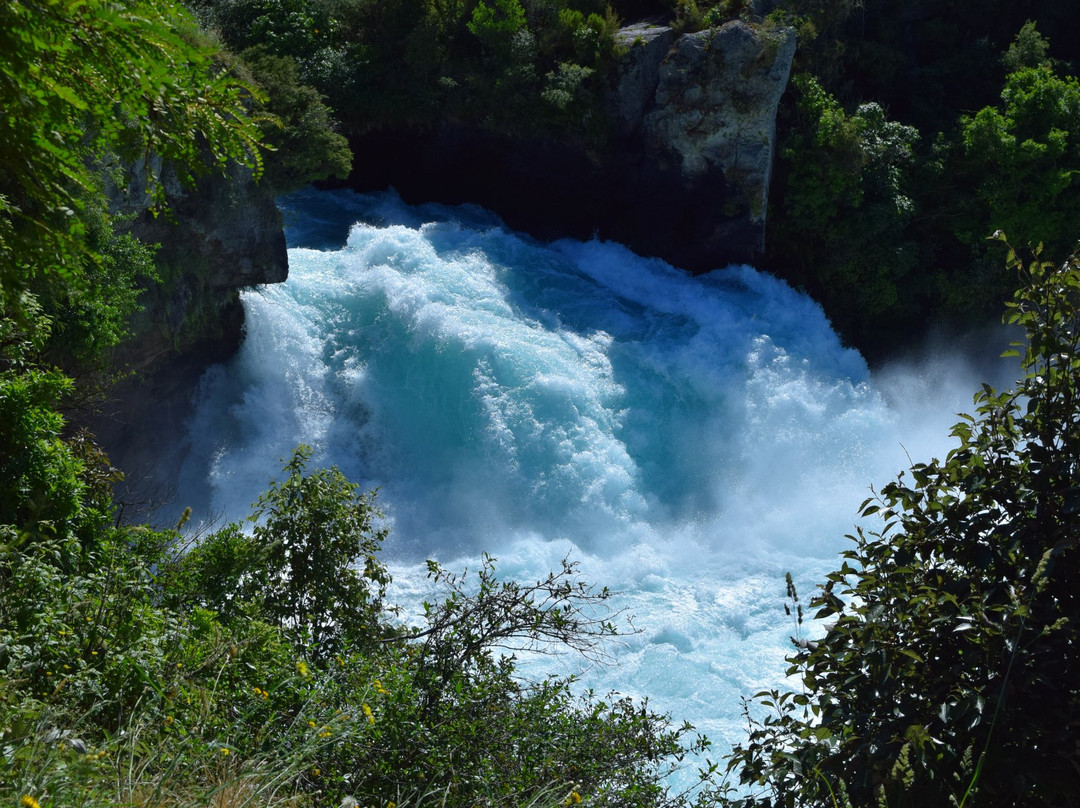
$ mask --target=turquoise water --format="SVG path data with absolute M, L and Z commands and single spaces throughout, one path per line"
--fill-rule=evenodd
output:
M 395 597 L 409 608 L 427 594 L 422 559 L 433 556 L 451 568 L 475 567 L 481 552 L 494 554 L 503 576 L 540 578 L 566 555 L 579 562 L 586 579 L 621 592 L 617 601 L 639 630 L 612 647 L 608 666 L 574 659 L 527 658 L 525 672 L 576 672 L 585 686 L 637 695 L 706 731 L 721 750 L 743 733 L 740 698 L 782 682 L 792 625 L 783 612 L 784 573 L 791 570 L 806 598 L 843 548 L 859 502 L 910 462 L 944 452 L 955 411 L 969 409 L 971 385 L 952 364 L 947 374 L 901 370 L 872 377 L 859 354 L 841 345 L 816 302 L 749 267 L 730 267 L 696 278 L 610 243 L 563 241 L 545 245 L 506 231 L 492 215 L 476 208 L 408 207 L 395 196 L 309 191 L 282 200 L 289 226 L 291 278 L 284 284 L 246 292 L 247 339 L 237 358 L 206 373 L 183 449 L 177 504 L 191 504 L 199 517 L 241 518 L 296 443 L 311 444 L 318 464 L 334 464 L 367 487 L 377 487 L 393 531 L 387 554 L 395 576 Z

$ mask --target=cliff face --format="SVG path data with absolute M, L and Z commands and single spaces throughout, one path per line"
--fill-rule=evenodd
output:
M 670 29 L 636 25 L 620 32 L 620 41 L 629 48 L 608 105 L 624 148 L 640 147 L 645 161 L 663 170 L 674 164 L 679 168 L 670 180 L 687 194 L 688 203 L 679 213 L 690 225 L 697 252 L 686 258 L 690 268 L 706 268 L 711 257 L 750 261 L 763 247 L 765 217 L 775 142 L 775 121 L 780 98 L 787 84 L 796 44 L 794 30 L 753 27 L 739 20 L 672 40 Z M 708 213 L 704 217 L 694 211 L 702 205 Z
M 762 248 L 768 187 L 773 157 L 776 109 L 787 82 L 795 47 L 795 34 L 789 29 L 770 29 L 735 21 L 718 28 L 676 38 L 670 28 L 641 24 L 624 28 L 618 38 L 627 51 L 611 79 L 605 105 L 609 127 L 608 144 L 599 148 L 582 143 L 572 134 L 562 138 L 538 136 L 511 137 L 461 125 L 446 125 L 432 132 L 395 132 L 354 142 L 353 188 L 371 191 L 393 185 L 407 201 L 475 202 L 494 209 L 513 227 L 543 238 L 594 236 L 621 241 L 642 254 L 658 256 L 686 269 L 703 272 L 733 262 L 751 261 Z
M 752 222 L 763 224 L 772 164 L 777 108 L 788 79 L 796 44 L 793 30 L 763 31 L 736 20 L 720 28 L 682 36 L 660 69 L 653 107 L 644 120 L 646 146 L 655 153 L 672 152 L 680 157 L 683 177 L 698 182 L 718 172 L 738 190 Z
M 239 301 L 240 288 L 286 280 L 288 268 L 281 213 L 276 208 L 272 190 L 257 185 L 248 170 L 236 167 L 228 175 L 211 174 L 201 177 L 194 188 L 183 188 L 167 166 L 162 172 L 167 204 L 163 213 L 151 214 L 144 168 L 135 167 L 127 189 L 115 189 L 110 193 L 113 211 L 130 219 L 127 229 L 145 243 L 160 245 L 156 258 L 161 282 L 148 288 L 140 300 L 144 308 L 133 321 L 133 338 L 121 349 L 117 361 L 139 371 L 195 354 L 211 358 L 230 355 L 240 343 L 243 316 Z
M 243 309 L 238 295 L 242 287 L 285 281 L 289 269 L 281 215 L 276 207 L 272 190 L 256 184 L 247 170 L 236 168 L 228 175 L 211 174 L 201 178 L 193 189 L 183 188 L 168 167 L 161 171 L 168 207 L 156 216 L 149 212 L 145 171 L 135 166 L 127 188 L 110 189 L 112 211 L 128 219 L 127 229 L 146 243 L 161 245 L 156 257 L 160 283 L 150 285 L 139 299 L 144 308 L 134 317 L 132 337 L 116 351 L 116 366 L 137 371 L 113 388 L 110 402 L 88 422 L 112 460 L 128 477 L 120 499 L 147 509 L 169 497 L 160 466 L 180 463 L 182 458 L 163 458 L 160 453 L 170 438 L 182 434 L 201 375 L 210 363 L 227 359 L 239 347 L 243 332 Z M 137 506 L 129 515 L 136 518 L 141 513 Z

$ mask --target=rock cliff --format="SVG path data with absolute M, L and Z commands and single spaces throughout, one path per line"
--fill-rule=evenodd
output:
M 238 346 L 243 322 L 238 290 L 248 286 L 285 281 L 289 269 L 281 215 L 275 204 L 273 190 L 255 183 L 249 170 L 236 166 L 227 174 L 206 174 L 191 188 L 182 187 L 171 168 L 155 166 L 165 190 L 166 203 L 161 213 L 152 212 L 144 167 L 138 165 L 129 173 L 128 187 L 110 189 L 112 212 L 127 220 L 126 229 L 145 243 L 160 245 L 155 259 L 161 282 L 150 286 L 140 300 L 144 308 L 133 323 L 134 338 L 121 348 L 117 361 L 139 371 L 193 353 L 208 352 L 215 355 L 228 355 Z
M 129 177 L 127 188 L 110 188 L 111 210 L 129 231 L 146 243 L 161 245 L 155 258 L 161 283 L 150 284 L 139 300 L 144 307 L 132 323 L 133 336 L 116 352 L 115 364 L 135 372 L 112 389 L 109 402 L 88 423 L 114 462 L 128 477 L 120 500 L 149 507 L 169 497 L 157 472 L 168 437 L 181 434 L 201 375 L 210 363 L 228 358 L 240 344 L 243 331 L 243 310 L 238 294 L 243 287 L 285 281 L 289 269 L 281 214 L 276 207 L 272 189 L 256 184 L 247 170 L 236 167 L 227 175 L 209 174 L 199 179 L 194 188 L 183 188 L 169 167 L 154 166 L 165 187 L 167 206 L 157 215 L 151 213 L 145 171 L 141 166 L 125 172 Z
M 793 30 L 758 30 L 738 20 L 722 27 L 683 36 L 660 67 L 653 106 L 644 119 L 645 142 L 648 149 L 657 153 L 674 152 L 681 161 L 682 175 L 691 181 L 700 181 L 717 172 L 738 189 L 753 222 L 764 224 L 774 145 L 777 108 L 788 79 L 796 44 Z
M 787 84 L 796 45 L 794 30 L 752 26 L 739 20 L 674 39 L 667 27 L 636 25 L 621 30 L 619 39 L 628 50 L 608 102 L 615 128 L 626 147 L 641 147 L 644 163 L 654 163 L 661 171 L 676 163 L 678 170 L 671 179 L 695 207 L 704 204 L 711 222 L 686 205 L 680 215 L 689 219 L 700 254 L 686 260 L 695 269 L 711 257 L 747 260 L 763 248 L 765 217 L 775 141 L 775 121 L 780 98 Z

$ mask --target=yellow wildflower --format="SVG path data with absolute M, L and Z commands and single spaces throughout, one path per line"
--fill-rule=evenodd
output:
M 296 665 L 297 670 L 302 677 L 307 678 L 310 676 L 310 673 L 308 665 L 304 660 L 299 660 Z
M 170 714 L 165 717 L 164 722 L 167 726 L 172 725 L 174 722 L 174 716 Z
M 220 753 L 224 756 L 228 756 L 231 752 L 229 748 L 225 747 L 221 747 L 220 749 Z
M 576 790 L 570 792 L 564 799 L 562 802 L 562 806 L 568 806 L 580 804 L 582 800 L 581 795 Z
M 389 801 L 387 804 L 387 808 L 397 808 L 397 804 L 393 801 Z
M 362 710 L 367 717 L 369 723 L 374 725 L 375 721 L 372 710 L 368 704 L 364 703 L 362 706 Z
M 20 804 L 26 808 L 41 808 L 38 802 L 32 795 L 24 795 L 21 797 Z
M 309 728 L 315 728 L 317 723 L 312 720 L 309 720 L 308 723 Z

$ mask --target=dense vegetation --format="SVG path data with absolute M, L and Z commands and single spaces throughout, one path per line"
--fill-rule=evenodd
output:
M 811 640 L 792 588 L 798 643 L 790 664 L 802 691 L 759 694 L 747 708 L 751 731 L 728 765 L 750 796 L 727 796 L 710 770 L 697 797 L 667 792 L 663 774 L 708 743 L 628 699 L 575 695 L 568 680 L 522 681 L 505 650 L 565 648 L 596 655 L 616 628 L 604 592 L 580 582 L 572 563 L 533 584 L 498 581 L 491 560 L 467 575 L 429 567 L 440 594 L 420 615 L 399 615 L 389 602 L 375 501 L 332 469 L 311 470 L 300 446 L 243 525 L 228 525 L 188 545 L 178 530 L 120 524 L 112 487 L 119 475 L 87 434 L 70 434 L 61 412 L 83 393 L 69 374 L 105 364 L 154 273 L 153 249 L 132 239 L 109 213 L 105 189 L 140 163 L 158 200 L 161 157 L 184 179 L 242 164 L 282 190 L 348 167 L 331 109 L 350 131 L 463 116 L 495 126 L 578 127 L 586 138 L 617 18 L 661 13 L 687 28 L 751 13 L 748 3 L 411 0 L 256 0 L 195 6 L 232 52 L 224 52 L 172 1 L 18 0 L 0 8 L 0 121 L 0 623 L 0 801 L 26 806 L 338 804 L 346 795 L 370 806 L 445 805 L 1076 805 L 1080 760 L 1075 740 L 1080 718 L 1076 593 L 1080 258 L 1063 258 L 1072 243 L 1080 88 L 1037 29 L 988 0 L 958 13 L 943 5 L 913 54 L 899 6 L 925 24 L 920 4 L 795 0 L 777 5 L 805 39 L 786 117 L 773 253 L 793 278 L 820 294 L 851 330 L 896 328 L 927 311 L 979 315 L 1018 285 L 1008 318 L 1025 331 L 1023 380 L 1013 392 L 982 391 L 975 414 L 954 427 L 958 447 L 943 460 L 915 467 L 864 505 L 863 517 L 884 519 L 878 531 L 865 527 L 810 607 L 835 625 Z M 1044 254 L 1001 261 L 984 238 L 993 225 L 1045 243 Z M 1047 13 L 1051 36 L 1068 34 L 1069 17 Z
M 1053 57 L 1054 45 L 1065 59 L 1076 59 L 1076 18 L 1052 3 L 1004 4 L 991 0 L 952 7 L 882 1 L 868 4 L 830 3 L 794 22 L 812 27 L 797 55 L 792 87 L 782 103 L 777 173 L 772 191 L 765 267 L 807 290 L 824 305 L 839 331 L 869 353 L 886 352 L 933 325 L 963 328 L 991 321 L 1011 295 L 1015 279 L 1003 269 L 1003 251 L 985 238 L 997 228 L 1045 245 L 1046 255 L 1062 261 L 1075 247 L 1076 176 L 1080 166 L 1076 132 L 1080 130 L 1080 89 L 1072 63 Z

